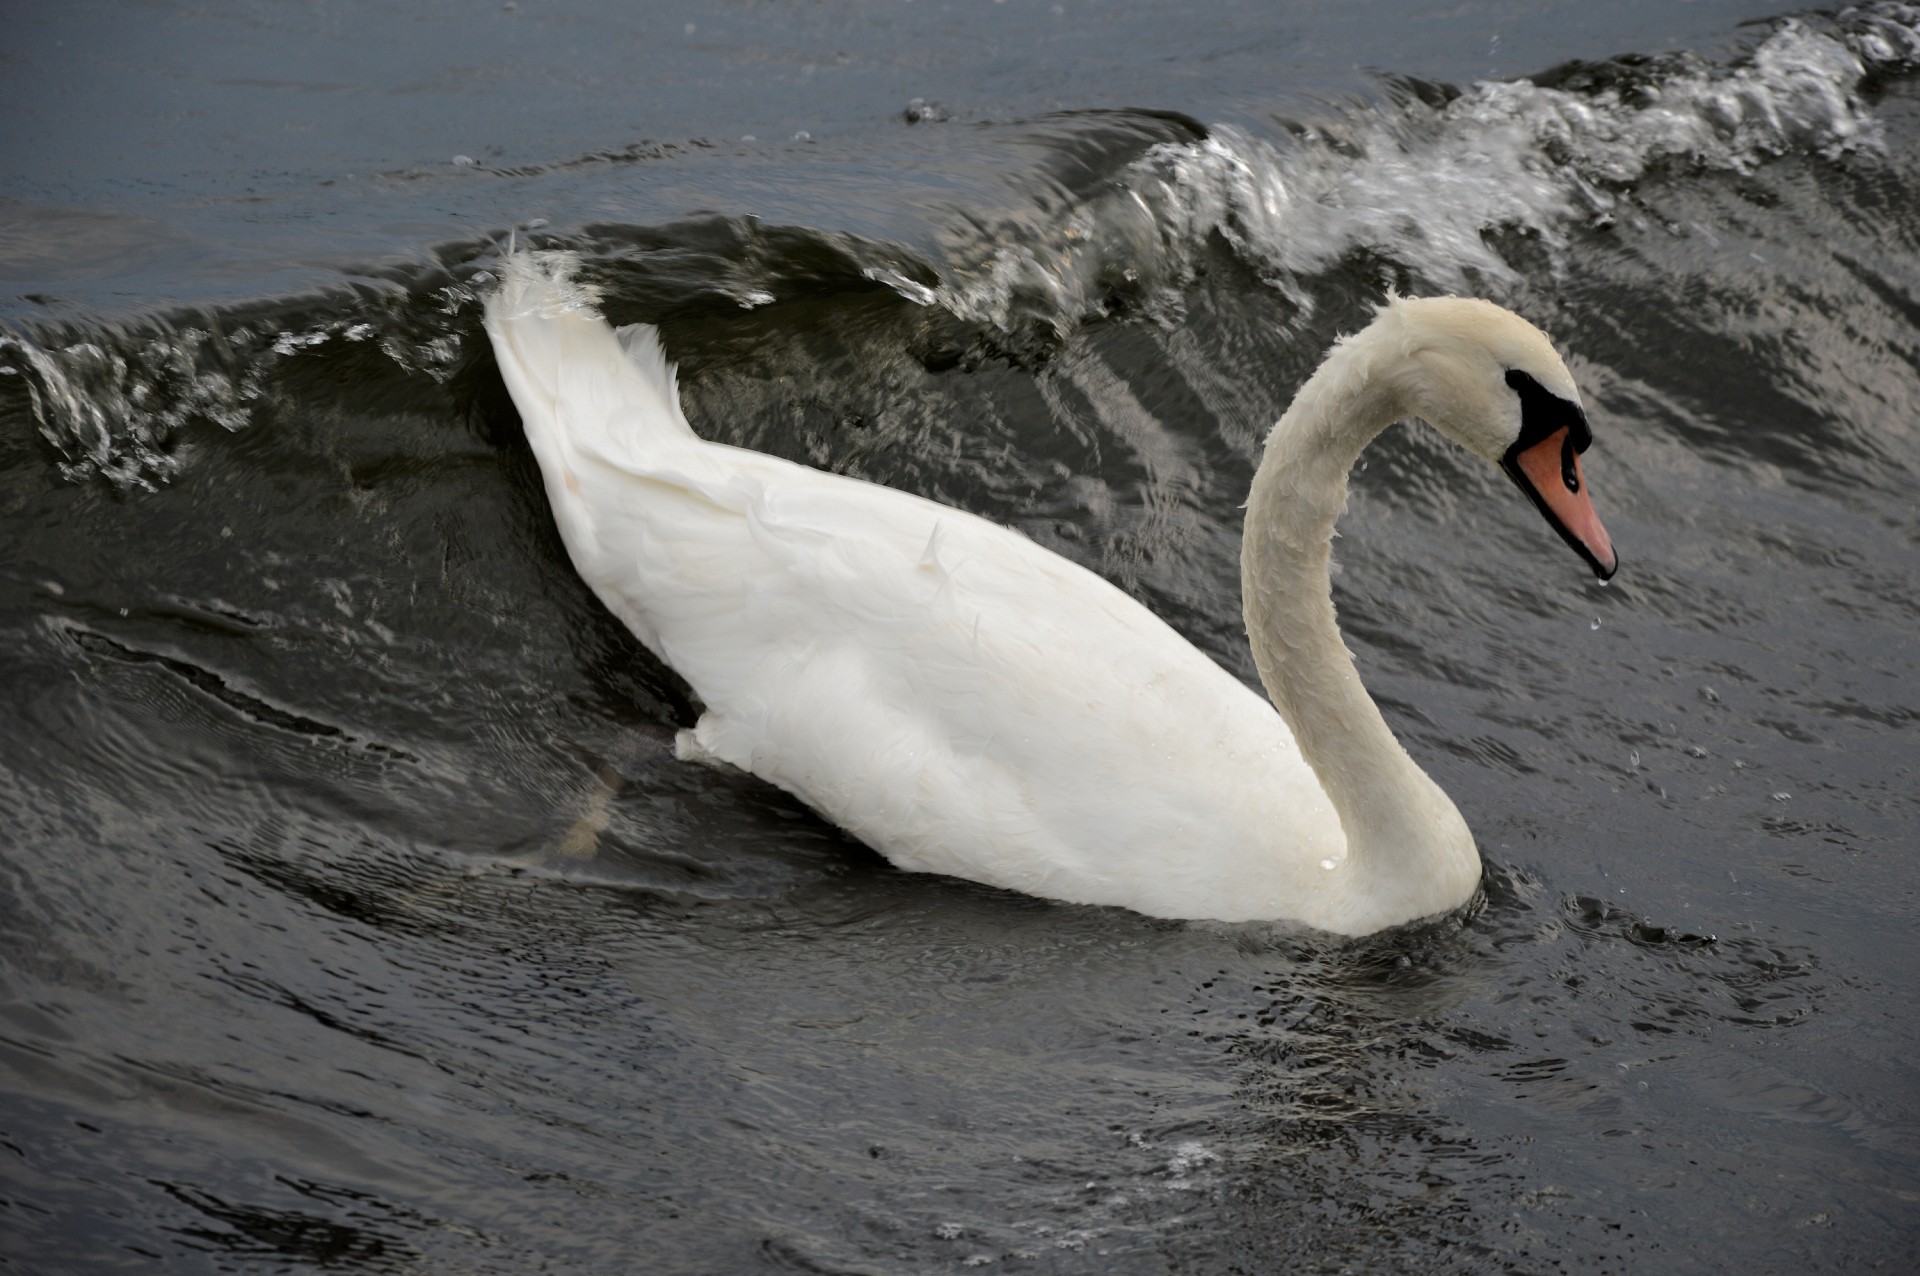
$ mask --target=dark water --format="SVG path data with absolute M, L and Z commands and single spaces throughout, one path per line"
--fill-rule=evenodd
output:
M 10 16 L 0 247 L 0 629 L 6 721 L 0 736 L 0 1261 L 19 1271 L 679 1272 L 1910 1271 L 1920 1259 L 1920 1085 L 1915 1077 L 1920 414 L 1920 9 L 1891 3 L 1779 22 L 1749 5 L 1233 5 L 679 5 L 649 13 L 518 6 L 93 5 Z M 506 233 L 579 252 L 617 321 L 659 321 L 702 432 L 930 495 L 1004 521 L 1116 580 L 1249 679 L 1237 603 L 1238 514 L 1259 439 L 1327 345 L 1387 289 L 1476 291 L 1523 311 L 1568 348 L 1600 436 L 1588 470 L 1625 565 L 1602 591 L 1503 483 L 1419 427 L 1384 436 L 1356 477 L 1335 586 L 1347 637 L 1391 722 L 1467 815 L 1487 859 L 1485 902 L 1467 917 L 1347 945 L 1269 929 L 1163 923 L 900 873 L 757 781 L 672 761 L 685 695 L 573 578 L 480 330 L 478 304 Z

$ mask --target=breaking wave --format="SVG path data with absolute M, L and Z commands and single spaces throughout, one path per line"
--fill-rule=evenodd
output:
M 688 254 L 714 277 L 681 285 L 719 305 L 755 309 L 798 287 L 883 286 L 915 306 L 939 311 L 990 337 L 1035 335 L 1055 344 L 1087 319 L 1127 310 L 1171 320 L 1208 244 L 1222 241 L 1303 316 L 1313 307 L 1308 281 L 1361 254 L 1380 262 L 1384 285 L 1499 295 L 1523 275 L 1508 255 L 1515 235 L 1544 250 L 1546 271 L 1561 271 L 1571 236 L 1591 228 L 1652 224 L 1635 191 L 1661 171 L 1749 173 L 1790 152 L 1839 161 L 1875 154 L 1881 132 L 1869 100 L 1872 84 L 1920 65 L 1920 5 L 1880 2 L 1824 17 L 1782 19 L 1744 53 L 1718 62 L 1690 53 L 1567 64 L 1527 79 L 1454 87 L 1401 80 L 1370 104 L 1331 105 L 1313 122 L 1279 121 L 1269 137 L 1222 125 L 1189 139 L 1152 142 L 1115 166 L 1113 177 L 1069 199 L 1049 173 L 1030 174 L 1033 205 L 1022 217 L 978 225 L 956 208 L 938 260 L 893 244 L 864 243 L 819 227 L 744 231 L 737 224 L 687 223 Z M 479 342 L 478 301 L 495 251 L 491 240 L 439 252 L 440 266 L 379 296 L 364 289 L 262 315 L 110 330 L 0 334 L 0 395 L 14 381 L 67 478 L 101 477 L 120 487 L 163 484 L 179 466 L 182 427 L 201 422 L 229 431 L 247 424 L 283 361 L 353 347 L 379 351 L 393 373 L 445 383 Z M 577 250 L 587 262 L 630 267 L 673 239 L 677 228 L 595 227 L 535 238 Z M 651 286 L 648 271 L 613 271 L 617 293 Z
M 1746 56 L 1718 66 L 1692 54 L 1568 64 L 1530 79 L 1479 83 L 1464 92 L 1428 84 L 1396 83 L 1389 107 L 1372 104 L 1291 128 L 1277 141 L 1221 125 L 1199 141 L 1154 145 L 1105 200 L 1070 211 L 1044 242 L 1001 244 L 978 261 L 950 267 L 939 287 L 899 286 L 903 297 L 1004 329 L 1039 311 L 1061 331 L 1104 310 L 1113 291 L 1150 282 L 1164 292 L 1188 280 L 1197 251 L 1217 233 L 1271 285 L 1304 306 L 1310 302 L 1298 283 L 1363 250 L 1396 262 L 1423 288 L 1456 291 L 1512 285 L 1519 276 L 1489 232 L 1522 232 L 1547 246 L 1555 270 L 1573 229 L 1641 218 L 1629 199 L 1636 184 L 1663 165 L 1742 173 L 1796 150 L 1833 160 L 1878 148 L 1879 127 L 1861 92 L 1868 79 L 1920 64 L 1920 5 L 1882 4 L 1847 10 L 1827 23 L 1786 18 Z

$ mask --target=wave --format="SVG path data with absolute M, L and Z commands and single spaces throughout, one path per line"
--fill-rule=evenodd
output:
M 1567 64 L 1526 80 L 1481 82 L 1464 91 L 1406 80 L 1392 84 L 1393 110 L 1369 103 L 1285 129 L 1285 141 L 1272 141 L 1223 125 L 1197 141 L 1156 145 L 1103 201 L 1068 213 L 1043 242 L 1002 244 L 978 260 L 949 267 L 939 287 L 901 287 L 907 299 L 1007 329 L 1038 309 L 1061 331 L 1107 310 L 1116 284 L 1134 288 L 1149 279 L 1163 307 L 1192 275 L 1195 255 L 1214 234 L 1299 306 L 1312 305 L 1302 282 L 1361 252 L 1402 266 L 1414 288 L 1449 291 L 1509 288 L 1520 276 L 1496 243 L 1499 232 L 1520 232 L 1546 245 L 1551 269 L 1562 269 L 1569 232 L 1638 216 L 1629 199 L 1636 184 L 1664 165 L 1747 174 L 1772 159 L 1798 150 L 1831 159 L 1880 148 L 1881 130 L 1861 92 L 1870 80 L 1920 66 L 1920 5 L 1881 3 L 1847 10 L 1829 20 L 1784 18 L 1747 56 L 1716 66 L 1693 54 Z
M 445 382 L 465 357 L 464 316 L 477 307 L 479 293 L 466 282 L 439 283 L 379 298 L 370 290 L 298 303 L 252 307 L 252 314 L 204 314 L 148 320 L 134 329 L 103 324 L 93 330 L 17 333 L 0 330 L 0 388 L 10 381 L 23 386 L 27 408 L 64 478 L 74 481 L 97 475 L 119 489 L 154 488 L 168 481 L 184 462 L 179 442 L 187 426 L 204 424 L 230 433 L 250 424 L 288 358 L 365 344 L 393 371 Z
M 1882 1 L 1828 15 L 1778 19 L 1744 51 L 1717 62 L 1692 53 L 1566 64 L 1527 79 L 1452 86 L 1389 80 L 1380 100 L 1329 104 L 1314 120 L 1278 120 L 1270 137 L 1232 126 L 1203 127 L 1164 112 L 1087 113 L 1004 127 L 1042 158 L 1014 177 L 1017 207 L 988 216 L 958 204 L 936 212 L 928 247 L 912 248 L 809 227 L 767 227 L 748 218 L 709 217 L 663 227 L 591 225 L 566 233 L 535 228 L 528 239 L 578 252 L 616 306 L 635 298 L 650 318 L 690 306 L 753 309 L 800 294 L 879 288 L 967 330 L 999 354 L 1053 348 L 1085 321 L 1128 311 L 1172 322 L 1207 252 L 1222 243 L 1303 319 L 1313 310 L 1312 281 L 1347 262 L 1371 261 L 1381 287 L 1502 295 L 1531 271 L 1564 272 L 1574 235 L 1615 225 L 1641 230 L 1657 220 L 1636 194 L 1656 174 L 1751 173 L 1783 154 L 1871 158 L 1884 143 L 1870 100 L 1875 85 L 1920 67 L 1920 5 Z M 439 248 L 433 265 L 375 274 L 332 297 L 120 328 L 0 334 L 0 397 L 13 383 L 66 478 L 97 476 L 119 487 L 156 486 L 178 469 L 183 428 L 198 423 L 229 431 L 247 424 L 288 360 L 382 357 L 390 374 L 444 385 L 482 346 L 477 309 L 500 238 Z M 1513 260 L 1516 242 L 1531 244 L 1523 266 Z

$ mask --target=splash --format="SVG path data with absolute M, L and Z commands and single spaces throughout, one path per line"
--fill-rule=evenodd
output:
M 1204 244 L 1217 234 L 1270 285 L 1304 308 L 1311 304 L 1302 282 L 1359 252 L 1371 253 L 1405 268 L 1423 289 L 1499 291 L 1520 279 L 1495 240 L 1501 232 L 1519 232 L 1545 248 L 1550 270 L 1561 270 L 1570 234 L 1630 213 L 1634 186 L 1666 166 L 1746 174 L 1778 156 L 1800 151 L 1832 159 L 1879 147 L 1879 126 L 1861 95 L 1867 78 L 1920 65 L 1920 6 L 1887 3 L 1848 9 L 1826 24 L 1785 18 L 1744 58 L 1719 66 L 1692 54 L 1569 65 L 1529 80 L 1478 83 L 1460 94 L 1399 92 L 1392 106 L 1336 109 L 1330 119 L 1276 142 L 1224 125 L 1198 141 L 1157 144 L 1127 170 L 1117 190 L 1075 208 L 1044 237 L 997 244 L 980 259 L 950 264 L 937 287 L 899 288 L 910 301 L 943 306 L 962 319 L 1007 331 L 1038 318 L 1060 333 L 1111 308 L 1116 291 L 1145 295 L 1148 310 L 1171 316 Z
M 334 346 L 370 343 L 403 373 L 447 382 L 465 356 L 461 334 L 488 278 L 480 275 L 407 299 L 370 320 L 358 312 L 305 318 L 287 325 L 259 321 L 230 324 L 181 325 L 154 319 L 141 332 L 104 328 L 79 335 L 0 333 L 0 387 L 13 380 L 25 386 L 28 408 L 41 435 L 57 454 L 60 473 L 71 482 L 97 476 L 118 489 L 154 489 L 173 479 L 183 464 L 182 441 L 188 426 L 205 425 L 231 432 L 249 425 L 280 363 Z
M 119 487 L 154 487 L 172 477 L 180 462 L 172 447 L 177 430 L 191 420 L 204 420 L 231 431 L 246 423 L 250 403 L 261 393 L 260 368 L 232 364 L 224 341 L 202 328 L 153 334 L 118 345 L 96 341 L 41 345 L 22 337 L 0 333 L 0 375 L 20 377 L 25 382 L 32 414 L 43 436 L 59 456 L 61 474 L 72 480 L 96 473 Z

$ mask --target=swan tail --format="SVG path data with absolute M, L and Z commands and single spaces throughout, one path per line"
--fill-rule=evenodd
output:
M 585 454 L 627 469 L 656 463 L 662 450 L 697 440 L 680 407 L 674 367 L 667 359 L 655 328 L 641 323 L 613 330 L 599 311 L 597 292 L 574 277 L 578 259 L 566 252 L 509 252 L 502 265 L 503 282 L 485 301 L 485 324 L 505 382 L 522 417 L 526 434 L 549 481 L 568 488 L 573 466 Z

